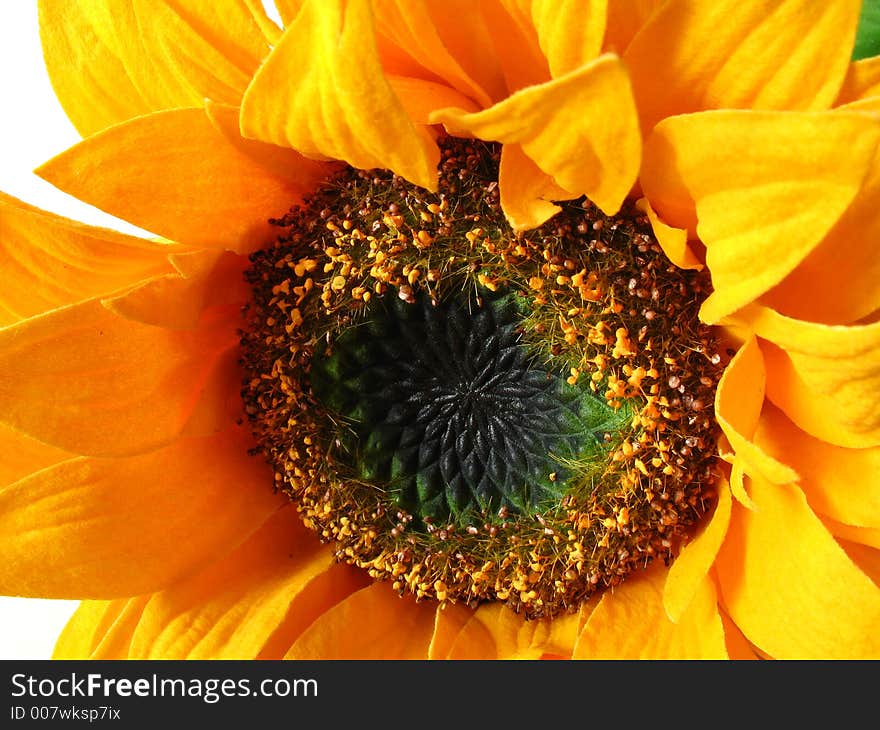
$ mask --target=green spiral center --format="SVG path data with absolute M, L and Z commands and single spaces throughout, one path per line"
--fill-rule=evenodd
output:
M 386 489 L 401 508 L 427 521 L 483 522 L 500 512 L 528 513 L 558 504 L 574 479 L 585 476 L 603 448 L 605 432 L 617 430 L 627 415 L 613 409 L 586 389 L 569 385 L 561 376 L 542 367 L 530 355 L 521 338 L 522 306 L 513 294 L 485 296 L 481 306 L 454 298 L 436 305 L 424 294 L 410 304 L 390 295 L 372 304 L 363 320 L 317 352 L 312 362 L 312 392 L 339 421 L 340 459 L 353 469 L 355 477 Z

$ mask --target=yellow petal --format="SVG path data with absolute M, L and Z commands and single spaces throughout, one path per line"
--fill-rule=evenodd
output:
M 240 131 L 240 108 L 221 104 L 206 99 L 205 110 L 211 122 L 228 143 L 275 177 L 300 190 L 310 191 L 331 174 L 338 167 L 338 163 L 318 162 L 305 157 L 290 148 L 243 138 Z
M 484 107 L 506 95 L 503 74 L 494 57 L 485 50 L 491 46 L 492 33 L 481 12 L 476 12 L 473 0 L 378 0 L 373 2 L 376 31 L 383 39 L 397 47 L 397 53 L 407 55 L 413 63 L 426 71 L 426 79 L 442 79 L 445 84 Z
M 850 63 L 844 82 L 837 99 L 837 105 L 846 104 L 871 97 L 880 96 L 880 56 L 875 56 Z
M 267 9 L 262 0 L 243 0 L 254 20 L 260 29 L 269 44 L 274 45 L 280 38 L 282 30 L 268 14 Z
M 876 242 L 880 239 L 880 217 L 877 213 L 880 196 L 880 149 L 875 154 L 868 174 L 854 200 L 823 240 L 788 276 L 762 298 L 762 302 L 791 317 L 828 324 L 849 324 L 869 315 L 880 307 L 880 258 L 877 254 Z M 880 96 L 874 99 L 880 104 Z
M 367 0 L 353 0 L 344 7 L 339 0 L 325 0 L 321 2 L 306 2 L 250 85 L 242 102 L 241 128 L 245 136 L 280 145 L 292 147 L 307 156 L 319 159 L 340 159 L 362 169 L 378 167 L 390 169 L 414 183 L 430 189 L 436 188 L 439 151 L 426 130 L 413 124 L 385 78 L 377 54 L 370 8 Z
M 663 601 L 667 616 L 674 622 L 678 622 L 696 595 L 714 563 L 718 550 L 724 539 L 730 518 L 731 506 L 731 498 L 729 488 L 725 480 L 720 480 L 716 487 L 718 499 L 714 513 L 708 521 L 704 520 L 705 526 L 695 538 L 683 548 L 668 571 L 663 591 Z
M 864 574 L 870 578 L 874 585 L 880 588 L 880 550 L 877 546 L 877 539 L 880 535 L 880 530 L 874 530 L 875 538 L 873 547 L 862 543 L 848 541 L 835 535 L 838 543 L 852 561 Z
M 562 76 L 593 60 L 600 55 L 605 34 L 609 0 L 533 0 L 531 10 L 532 17 L 540 46 L 546 58 L 553 78 Z
M 303 0 L 274 0 L 274 3 L 285 26 L 290 25 L 296 17 L 303 4 Z
M 2 488 L 42 469 L 72 458 L 73 454 L 53 446 L 45 444 L 22 433 L 0 422 L 0 488 Z
M 625 55 L 645 130 L 667 116 L 703 110 L 724 108 L 792 110 L 819 110 L 829 108 L 837 96 L 848 66 L 860 10 L 860 0 L 844 0 L 832 3 L 817 3 L 813 0 L 761 0 L 745 3 L 735 0 L 672 0 L 664 4 L 635 37 Z
M 142 596 L 130 599 L 120 599 L 113 601 L 83 601 L 65 626 L 56 644 L 52 658 L 66 660 L 103 659 L 126 659 L 133 633 L 150 596 Z
M 457 606 L 449 606 L 438 610 L 430 654 L 430 659 L 483 660 L 539 659 L 546 655 L 570 657 L 582 620 L 582 613 L 566 613 L 551 619 L 527 620 L 501 603 L 482 604 L 476 611 Z
M 291 506 L 280 510 L 235 551 L 216 561 L 198 574 L 153 595 L 145 608 L 132 640 L 130 657 L 144 659 L 278 659 L 310 623 L 364 584 L 366 577 L 362 571 L 336 562 L 331 547 L 322 546 L 316 535 L 303 527 Z
M 841 446 L 860 448 L 880 444 L 880 415 L 876 395 L 880 390 L 880 322 L 859 326 L 832 326 L 791 319 L 761 305 L 752 305 L 736 315 L 736 319 L 776 347 L 761 345 L 767 362 L 768 392 L 770 399 L 804 430 L 821 439 Z
M 756 660 L 760 658 L 735 623 L 722 608 L 719 612 L 722 620 L 722 624 L 724 628 L 725 639 L 728 655 L 731 660 Z
M 88 226 L 33 207 L 10 196 L 0 193 L 0 268 L 3 272 L 3 285 L 0 289 L 0 327 L 55 308 L 124 288 L 144 279 L 173 271 L 165 255 L 181 249 L 175 246 L 155 244 L 110 230 Z
M 500 203 L 508 221 L 515 232 L 536 228 L 548 220 L 562 209 L 551 201 L 568 199 L 571 195 L 562 189 L 528 157 L 519 144 L 505 144 L 502 149 L 499 171 Z
M 671 622 L 663 608 L 663 588 L 667 570 L 661 565 L 656 565 L 641 574 L 628 577 L 626 581 L 605 593 L 579 636 L 573 658 L 581 659 L 727 659 L 724 633 L 717 605 L 714 586 L 707 577 L 701 582 L 690 604 L 676 623 Z
M 59 309 L 0 330 L 0 420 L 41 440 L 76 453 L 103 456 L 128 455 L 152 450 L 173 441 L 186 425 L 198 404 L 214 365 L 223 352 L 235 344 L 234 322 L 224 321 L 191 331 L 173 331 L 129 321 L 111 313 L 96 300 Z
M 248 262 L 245 258 L 229 252 L 208 250 L 171 257 L 173 262 L 187 259 L 191 271 L 187 277 L 178 273 L 162 275 L 141 283 L 123 294 L 104 298 L 101 302 L 116 314 L 136 321 L 174 329 L 191 329 L 197 326 L 206 309 L 219 306 L 226 306 L 230 314 L 248 300 L 250 292 L 242 274 Z
M 346 660 L 377 659 L 427 659 L 429 646 L 434 627 L 435 607 L 427 603 L 417 603 L 411 595 L 400 596 L 386 583 L 375 583 L 352 594 L 317 618 L 292 645 L 285 658 L 298 660 L 307 659 Z
M 758 297 L 777 284 L 815 248 L 855 198 L 870 167 L 880 135 L 880 123 L 869 115 L 850 113 L 820 113 L 713 111 L 668 118 L 658 125 L 647 142 L 641 180 L 645 195 L 659 214 L 670 224 L 688 228 L 689 222 L 683 208 L 691 200 L 698 220 L 697 232 L 706 249 L 706 258 L 715 290 L 701 306 L 701 319 L 712 324 Z
M 4 546 L 4 560 L 0 569 L 0 593 L 53 598 L 116 598 L 154 591 L 190 573 L 233 548 L 278 508 L 279 498 L 272 494 L 270 469 L 248 455 L 249 441 L 231 430 L 211 438 L 179 440 L 166 448 L 144 455 L 120 459 L 76 458 L 46 468 L 0 490 L 0 539 Z
M 877 477 L 880 473 L 880 447 L 857 449 L 842 448 L 812 437 L 798 428 L 777 408 L 766 405 L 755 438 L 756 443 L 771 455 L 786 459 L 801 476 L 800 484 L 812 509 L 835 520 L 858 526 L 880 528 L 880 491 L 877 487 Z
M 275 175 L 227 142 L 212 124 L 203 109 L 176 109 L 137 118 L 106 130 L 81 142 L 43 165 L 36 173 L 67 193 L 156 234 L 188 244 L 247 252 L 260 248 L 277 238 L 277 231 L 267 222 L 270 217 L 283 215 L 300 197 L 301 187 Z
M 754 511 L 757 507 L 746 490 L 744 470 L 742 459 L 733 458 L 731 465 L 731 469 L 730 482 L 732 495 L 746 508 Z
M 604 50 L 619 55 L 623 55 L 638 32 L 649 19 L 656 9 L 662 4 L 662 0 L 608 0 L 608 14 L 606 31 L 604 43 Z
M 438 109 L 450 106 L 455 106 L 471 111 L 476 111 L 476 104 L 456 90 L 445 85 L 412 77 L 387 75 L 387 79 L 394 92 L 401 101 L 410 119 L 417 124 L 428 125 L 431 113 Z
M 573 197 L 584 193 L 608 215 L 616 213 L 635 182 L 640 162 L 641 145 L 629 83 L 619 59 L 610 55 L 605 55 L 564 76 L 538 86 L 523 89 L 485 111 L 471 114 L 455 109 L 441 110 L 432 115 L 432 122 L 443 123 L 452 134 L 521 145 L 527 155 Z
M 825 526 L 829 531 L 841 544 L 846 543 L 858 544 L 876 549 L 880 549 L 880 528 L 868 527 L 859 527 L 842 523 L 823 515 L 818 515 Z M 849 545 L 843 547 L 849 552 Z
M 512 93 L 526 87 L 543 83 L 550 79 L 550 72 L 547 60 L 540 47 L 531 14 L 530 2 L 523 3 L 516 0 L 485 0 L 480 4 L 485 21 L 491 29 L 492 55 L 496 58 L 504 77 L 508 93 Z
M 236 105 L 258 65 L 269 50 L 268 42 L 245 0 L 228 0 L 221 9 L 210 0 L 86 0 L 39 0 L 41 35 L 47 68 L 59 100 L 79 132 L 86 136 L 122 121 L 157 110 L 200 105 L 205 97 Z
M 688 242 L 687 230 L 667 225 L 657 215 L 646 198 L 641 198 L 636 202 L 637 208 L 646 214 L 651 224 L 653 232 L 664 253 L 670 261 L 680 268 L 699 270 L 704 268 Z
M 717 386 L 715 405 L 716 420 L 735 452 L 734 459 L 749 473 L 760 473 L 774 483 L 786 483 L 797 480 L 798 476 L 794 470 L 770 456 L 754 443 L 753 438 L 760 416 L 764 400 L 766 377 L 761 351 L 755 338 L 751 337 L 738 351 L 727 366 Z
M 772 485 L 759 478 L 752 478 L 750 488 L 758 510 L 749 511 L 735 505 L 727 536 L 716 563 L 723 599 L 730 615 L 751 642 L 768 655 L 782 659 L 877 658 L 880 654 L 880 640 L 876 631 L 880 616 L 880 592 L 867 576 L 856 567 L 809 508 L 802 492 L 796 486 Z

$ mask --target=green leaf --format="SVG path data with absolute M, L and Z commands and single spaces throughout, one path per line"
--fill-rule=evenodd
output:
M 864 0 L 852 56 L 853 60 L 858 60 L 874 56 L 880 55 L 880 0 Z

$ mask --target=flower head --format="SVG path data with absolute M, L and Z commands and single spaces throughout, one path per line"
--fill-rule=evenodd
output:
M 85 599 L 58 643 L 58 656 L 381 657 L 876 657 L 878 488 L 880 344 L 877 237 L 880 172 L 877 57 L 850 61 L 861 3 L 764 2 L 431 2 L 279 2 L 280 28 L 254 3 L 153 2 L 111 5 L 103 0 L 40 3 L 46 62 L 59 99 L 84 139 L 36 171 L 57 187 L 162 237 L 152 242 L 78 224 L 3 196 L 4 291 L 0 295 L 0 440 L 14 458 L 4 465 L 0 532 L 7 547 L 0 588 L 10 594 Z

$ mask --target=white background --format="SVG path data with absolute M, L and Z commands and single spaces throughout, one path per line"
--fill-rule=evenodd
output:
M 0 0 L 0 190 L 32 204 L 81 221 L 132 232 L 137 230 L 65 195 L 31 173 L 34 168 L 79 140 L 79 136 L 64 114 L 54 95 L 42 60 L 37 21 L 36 0 Z M 76 606 L 77 602 L 0 597 L 0 659 L 49 659 L 57 636 Z

